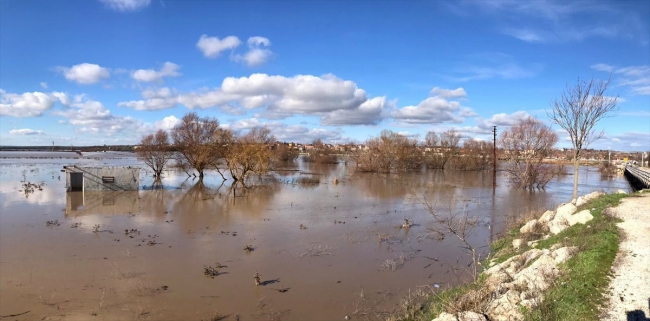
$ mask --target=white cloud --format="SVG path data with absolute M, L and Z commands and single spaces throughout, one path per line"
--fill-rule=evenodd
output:
M 335 141 L 336 140 L 340 142 L 347 139 L 347 138 L 343 136 L 339 130 L 331 130 L 319 128 L 309 128 L 299 125 L 287 125 L 280 122 L 263 122 L 256 118 L 237 120 L 230 124 L 224 124 L 223 127 L 228 128 L 235 132 L 239 133 L 257 127 L 265 127 L 269 128 L 278 141 L 286 141 L 304 143 L 310 143 L 316 139 L 320 139 L 327 142 Z
M 101 102 L 89 99 L 82 95 L 75 97 L 70 106 L 71 108 L 61 111 L 56 111 L 55 114 L 67 118 L 69 123 L 78 127 L 78 131 L 84 133 L 105 133 L 110 135 L 116 133 L 124 131 L 130 132 L 134 132 L 141 126 L 141 122 L 129 116 L 125 117 L 112 115 L 110 111 L 105 108 Z
M 221 86 L 212 90 L 206 89 L 177 95 L 173 90 L 165 88 L 158 91 L 143 91 L 144 100 L 123 102 L 117 105 L 142 110 L 156 110 L 170 108 L 178 103 L 192 109 L 218 107 L 235 114 L 240 110 L 264 108 L 263 115 L 267 118 L 279 119 L 297 115 L 310 115 L 320 117 L 323 124 L 335 125 L 356 124 L 376 124 L 382 120 L 382 112 L 391 105 L 385 101 L 385 97 L 368 98 L 366 92 L 358 87 L 354 82 L 340 79 L 330 74 L 319 77 L 310 75 L 298 75 L 293 77 L 275 76 L 264 74 L 253 74 L 248 77 L 229 77 L 224 79 Z
M 0 116 L 23 117 L 33 117 L 42 116 L 45 111 L 53 107 L 56 101 L 59 101 L 64 104 L 69 101 L 65 93 L 55 92 L 51 93 L 35 92 L 27 92 L 22 94 L 8 93 L 0 88 Z
M 233 49 L 239 46 L 242 42 L 235 36 L 228 36 L 220 40 L 218 37 L 208 37 L 207 35 L 203 34 L 198 41 L 196 45 L 198 49 L 202 51 L 205 57 L 210 58 L 215 58 L 219 56 L 221 52 L 226 50 Z
M 489 52 L 480 54 L 468 55 L 466 61 L 455 71 L 463 76 L 455 77 L 455 80 L 460 81 L 478 80 L 495 78 L 510 79 L 516 79 L 530 77 L 534 76 L 542 70 L 542 66 L 538 64 L 521 65 L 511 56 L 506 54 L 495 52 Z
M 492 126 L 498 126 L 509 127 L 513 125 L 519 121 L 531 116 L 525 111 L 518 111 L 511 114 L 501 113 L 494 115 L 488 119 L 478 119 L 477 122 L 479 129 L 492 129 Z
M 48 89 L 48 84 L 45 82 L 41 82 L 40 85 L 43 89 Z
M 160 121 L 156 122 L 155 125 L 156 129 L 162 129 L 168 131 L 172 129 L 181 122 L 180 119 L 179 119 L 172 115 L 169 116 L 164 118 Z
M 156 71 L 152 69 L 140 69 L 136 70 L 131 73 L 131 77 L 138 82 L 161 82 L 163 79 L 163 77 L 177 77 L 181 75 L 178 71 L 180 68 L 180 66 L 171 62 L 165 62 L 159 71 Z
M 464 98 L 468 95 L 464 89 L 465 88 L 460 87 L 456 89 L 445 89 L 437 87 L 435 87 L 431 90 L 430 95 L 433 96 L 438 96 L 442 98 Z
M 41 130 L 34 130 L 25 128 L 23 129 L 14 129 L 9 131 L 9 134 L 12 135 L 44 135 L 43 131 Z
M 617 86 L 624 86 L 629 87 L 632 94 L 639 95 L 650 95 L 650 66 L 646 65 L 622 67 L 617 67 L 606 64 L 599 63 L 591 66 L 592 69 L 605 72 L 612 73 L 617 76 L 616 83 Z
M 430 97 L 422 101 L 416 106 L 406 106 L 393 111 L 392 116 L 396 121 L 411 124 L 437 124 L 446 122 L 461 123 L 464 119 L 455 114 L 460 110 L 460 103 L 453 101 L 449 101 L 436 95 L 435 97 Z
M 151 0 L 98 0 L 103 3 L 108 7 L 113 10 L 121 12 L 130 12 L 137 11 L 146 7 L 150 5 Z
M 107 68 L 102 67 L 96 64 L 84 63 L 76 65 L 69 68 L 67 67 L 57 67 L 56 69 L 63 74 L 66 79 L 76 82 L 80 84 L 93 84 L 110 77 L 110 73 Z
M 271 50 L 267 49 L 271 44 L 270 40 L 264 37 L 257 36 L 251 37 L 247 40 L 249 50 L 246 54 L 242 55 L 236 55 L 232 57 L 236 61 L 241 61 L 245 62 L 249 66 L 257 66 L 265 63 L 271 56 L 273 54 Z
M 144 90 L 141 94 L 145 100 L 138 100 L 118 103 L 118 106 L 132 108 L 136 110 L 145 110 L 149 111 L 166 109 L 174 107 L 178 104 L 178 96 L 175 90 L 165 87 L 158 89 L 150 89 Z
M 544 42 L 545 40 L 539 33 L 529 29 L 507 28 L 503 30 L 503 34 L 509 35 L 516 38 L 526 42 L 536 43 L 537 42 Z

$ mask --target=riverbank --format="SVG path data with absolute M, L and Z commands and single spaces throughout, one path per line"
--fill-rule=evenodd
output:
M 611 311 L 610 320 L 624 320 L 629 309 L 646 320 L 643 304 L 647 304 L 648 295 L 644 293 L 630 294 L 639 291 L 640 284 L 649 284 L 638 274 L 645 274 L 645 278 L 650 277 L 647 272 L 648 261 L 647 246 L 638 242 L 646 242 L 643 233 L 647 236 L 648 226 L 639 224 L 638 220 L 649 221 L 647 206 L 650 193 L 618 194 L 601 195 L 591 194 L 588 201 L 578 201 L 578 207 L 568 204 L 561 205 L 554 211 L 548 211 L 537 218 L 518 225 L 491 245 L 493 257 L 482 262 L 483 272 L 476 281 L 466 285 L 442 291 L 435 291 L 423 301 L 413 300 L 403 306 L 403 311 L 393 316 L 389 320 L 429 321 L 477 320 L 601 320 L 605 314 L 601 311 Z M 621 292 L 625 297 L 620 301 L 631 300 L 623 306 L 612 302 Z M 611 296 L 607 291 L 612 271 L 615 276 L 611 282 L 612 290 Z

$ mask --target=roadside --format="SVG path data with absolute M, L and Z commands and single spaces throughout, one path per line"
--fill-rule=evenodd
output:
M 578 199 L 577 207 L 571 204 L 564 204 L 517 225 L 501 238 L 492 244 L 493 258 L 482 263 L 484 271 L 476 282 L 443 291 L 434 291 L 425 301 L 412 302 L 389 320 L 415 320 L 459 321 L 477 320 L 602 320 L 638 320 L 647 321 L 650 296 L 650 204 L 650 193 L 636 193 L 629 195 L 623 193 L 609 194 L 595 192 Z
M 645 321 L 650 319 L 650 193 L 643 193 L 641 197 L 624 199 L 619 206 L 611 209 L 612 214 L 624 221 L 617 224 L 622 233 L 619 250 L 612 268 L 613 277 L 608 288 L 610 292 L 608 305 L 603 314 L 603 320 L 614 320 Z

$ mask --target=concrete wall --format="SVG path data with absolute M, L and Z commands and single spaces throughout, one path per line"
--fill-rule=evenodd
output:
M 66 187 L 69 192 L 72 186 L 72 181 L 70 173 L 83 173 L 83 191 L 114 191 L 139 190 L 139 176 L 140 168 L 138 167 L 127 166 L 123 167 L 117 166 L 92 167 L 70 166 L 66 166 Z M 115 180 L 112 182 L 104 182 L 102 177 L 111 177 Z

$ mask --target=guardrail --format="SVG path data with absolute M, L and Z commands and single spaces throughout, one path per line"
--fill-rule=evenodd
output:
M 625 171 L 627 172 L 645 185 L 646 188 L 650 188 L 650 171 L 645 170 L 637 167 L 637 166 L 629 164 L 628 163 L 625 167 Z

